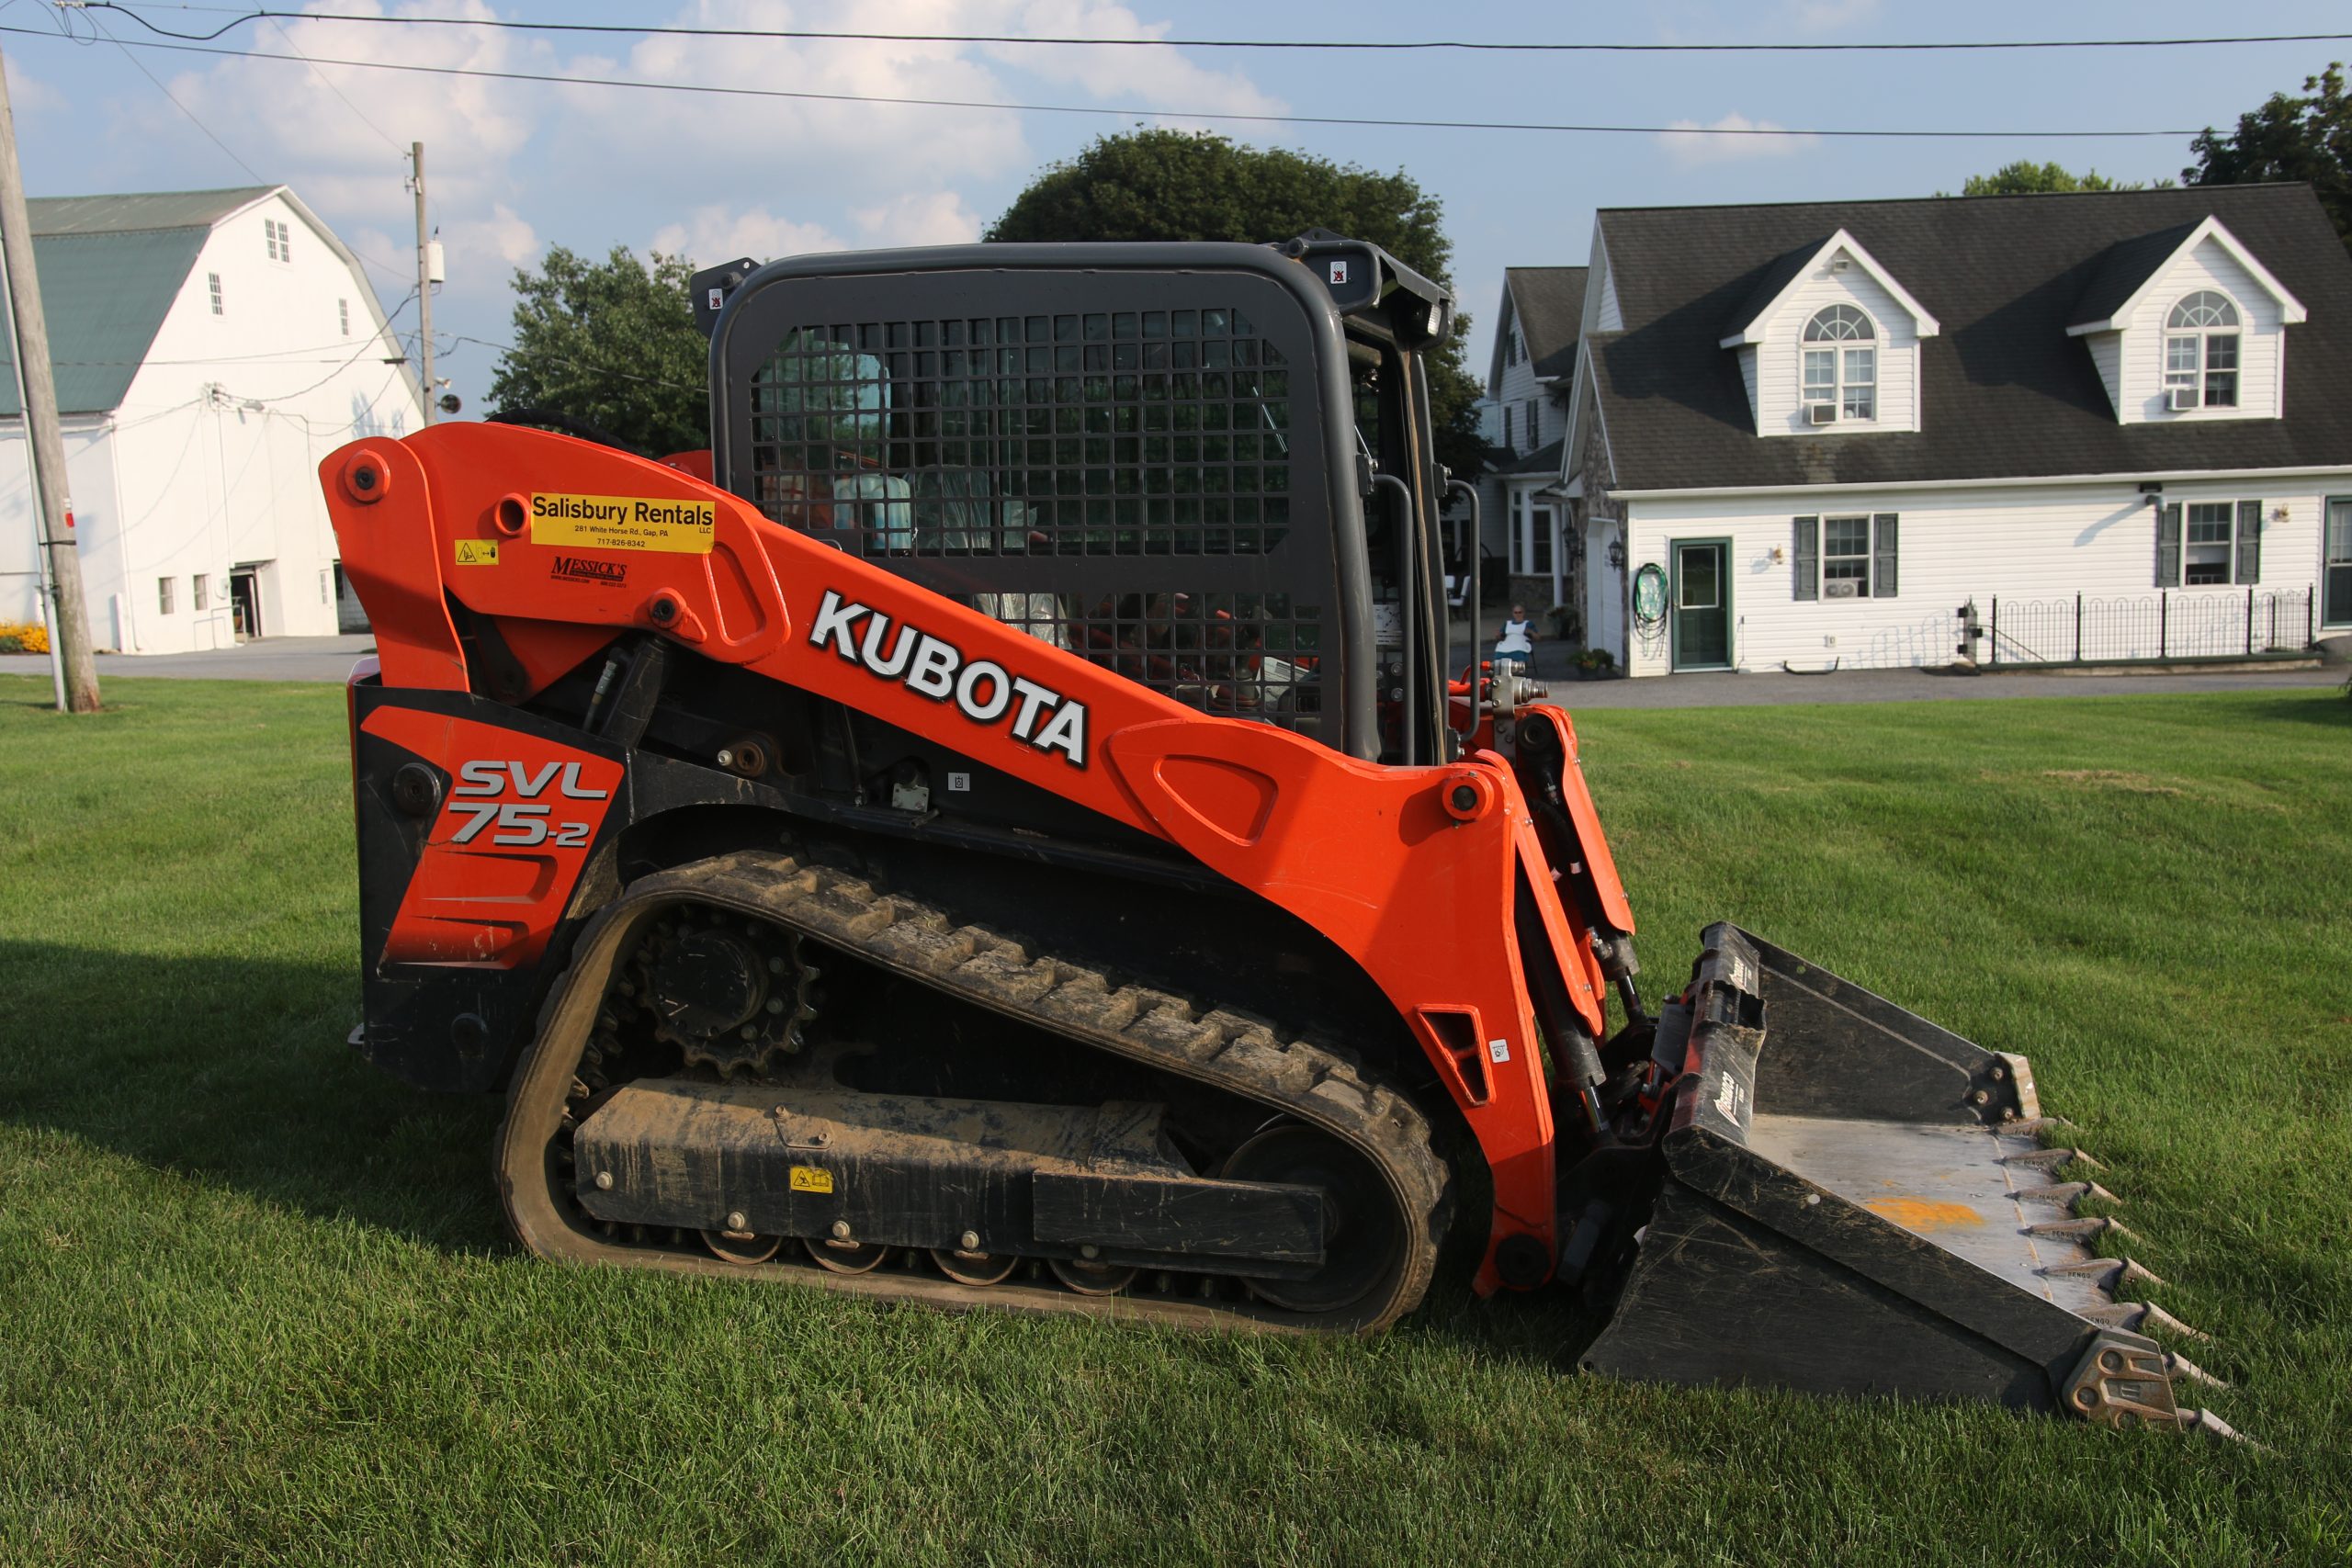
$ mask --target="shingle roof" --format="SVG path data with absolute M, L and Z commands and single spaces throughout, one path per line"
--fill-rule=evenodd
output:
M 1532 473 L 1557 474 L 1562 465 L 1564 439 L 1557 439 L 1541 447 L 1519 457 L 1497 468 L 1496 472 L 1504 475 L 1521 475 Z
M 1572 369 L 1581 321 L 1589 268 L 1583 266 L 1507 267 L 1506 282 L 1535 374 L 1543 379 L 1564 376 Z
M 38 198 L 28 202 L 60 411 L 68 413 L 104 412 L 118 408 L 215 221 L 270 195 L 277 186 L 254 186 L 206 191 Z M 6 334 L 0 333 L 0 416 L 19 414 L 13 355 Z
M 2150 277 L 2171 256 L 2198 227 L 2197 219 L 2116 243 L 2108 250 L 2069 313 L 2069 324 L 2108 321 Z
M 1604 209 L 1599 216 L 1625 327 L 1589 343 L 1619 489 L 1647 490 L 2345 465 L 2352 468 L 2352 261 L 2308 186 L 2301 184 L 2040 196 L 1709 208 Z M 2086 344 L 2064 334 L 2087 296 L 2130 270 L 2160 238 L 2214 215 L 2310 309 L 2309 321 L 2290 331 L 2283 419 L 2119 425 Z M 1758 437 L 1734 353 L 1718 342 L 1786 258 L 1844 227 L 1942 321 L 1942 333 L 1921 344 L 1923 431 Z

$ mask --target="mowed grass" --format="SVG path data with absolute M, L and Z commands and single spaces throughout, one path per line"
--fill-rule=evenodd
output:
M 2236 1385 L 2211 1402 L 2269 1451 L 1961 1409 L 1614 1384 L 1568 1371 L 1588 1324 L 1555 1301 L 1471 1302 L 1457 1286 L 1377 1341 L 1309 1342 L 876 1308 L 810 1291 L 560 1269 L 521 1257 L 502 1231 L 487 1174 L 497 1106 L 426 1098 L 373 1072 L 342 1043 L 359 1009 L 343 696 L 335 688 L 110 679 L 108 714 L 69 722 L 45 711 L 45 682 L 0 677 L 0 1562 L 2248 1562 L 2341 1561 L 2352 1539 L 2352 705 L 2326 692 L 1592 715 L 1581 725 L 1587 766 L 1642 920 L 1653 996 L 1678 981 L 1703 921 L 1729 916 L 1980 1041 L 2032 1055 L 2044 1100 L 2106 1165 L 2168 1308 L 2216 1336 L 2196 1357 Z

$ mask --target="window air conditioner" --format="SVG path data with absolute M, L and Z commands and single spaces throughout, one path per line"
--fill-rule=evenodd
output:
M 1815 402 L 1807 405 L 1809 423 L 1815 425 L 1823 425 L 1835 423 L 1839 416 L 1838 404 L 1827 402 Z
M 2182 412 L 2192 411 L 2199 406 L 2199 395 L 2197 388 L 2185 386 L 2176 386 L 2167 389 L 2167 406 L 2171 412 Z
M 1859 597 L 1859 585 L 1856 581 L 1849 579 L 1829 581 L 1823 585 L 1822 592 L 1824 599 L 1844 599 Z

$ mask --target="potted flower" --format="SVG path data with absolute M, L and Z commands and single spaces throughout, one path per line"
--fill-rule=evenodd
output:
M 1616 661 L 1613 654 L 1606 649 L 1586 648 L 1573 657 L 1572 666 L 1578 680 L 1604 679 L 1613 675 Z

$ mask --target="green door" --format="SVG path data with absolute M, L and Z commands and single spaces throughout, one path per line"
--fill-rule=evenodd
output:
M 2352 626 L 2352 498 L 2332 498 L 2328 501 L 2325 519 L 2322 624 L 2329 627 Z
M 1672 547 L 1674 570 L 1673 595 L 1672 664 L 1676 671 L 1729 668 L 1731 661 L 1727 541 L 1676 541 Z

